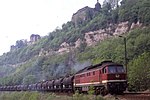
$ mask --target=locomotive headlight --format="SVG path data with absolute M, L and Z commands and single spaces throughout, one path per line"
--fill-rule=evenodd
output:
M 121 76 L 118 74 L 116 74 L 115 77 L 118 78 Z

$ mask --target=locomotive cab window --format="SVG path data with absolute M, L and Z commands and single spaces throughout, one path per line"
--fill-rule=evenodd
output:
M 124 73 L 125 71 L 123 67 L 124 66 L 118 66 L 117 68 L 117 72 L 120 73 Z
M 108 66 L 108 73 L 124 73 L 125 72 L 123 66 Z
M 108 73 L 116 73 L 116 67 L 114 66 L 108 66 Z

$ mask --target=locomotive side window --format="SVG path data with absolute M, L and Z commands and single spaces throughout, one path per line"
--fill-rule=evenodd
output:
M 104 73 L 106 73 L 106 68 L 103 68 L 102 71 Z
M 86 76 L 90 76 L 90 72 L 86 74 L 88 75 Z
M 79 74 L 79 78 L 85 77 L 85 74 L 81 74 L 80 76 Z
M 88 76 L 89 76 L 88 72 L 87 75 Z
M 95 71 L 93 71 L 93 75 L 95 75 Z

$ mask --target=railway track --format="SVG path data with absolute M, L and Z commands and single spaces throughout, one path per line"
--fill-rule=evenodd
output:
M 139 93 L 141 92 L 136 93 L 128 92 L 129 93 L 125 93 L 121 95 L 115 95 L 111 98 L 115 98 L 115 100 L 150 100 L 150 93 Z M 73 93 L 55 93 L 56 95 L 63 96 L 64 95 L 72 97 L 73 95 Z M 85 93 L 85 95 L 86 95 L 86 94 Z M 104 98 L 105 98 L 105 97 L 104 96 Z
M 112 100 L 150 100 L 150 93 L 135 93 L 127 92 L 129 93 L 125 93 L 121 95 L 116 95 L 110 97 L 115 99 Z M 60 96 L 65 95 L 72 97 L 73 95 L 73 93 L 55 93 L 55 94 Z M 86 94 L 85 93 L 85 95 L 86 95 Z M 105 98 L 105 97 L 104 96 L 104 98 Z
M 117 95 L 115 96 L 116 100 L 150 100 L 150 93 L 125 93 L 122 95 Z

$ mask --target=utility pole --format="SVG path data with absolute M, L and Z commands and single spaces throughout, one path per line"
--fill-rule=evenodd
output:
M 119 35 L 120 38 L 121 36 L 124 40 L 124 55 L 125 59 L 124 57 L 125 60 L 126 72 L 127 75 L 127 69 L 128 71 L 127 66 L 127 50 L 126 46 L 127 48 L 126 37 Z

